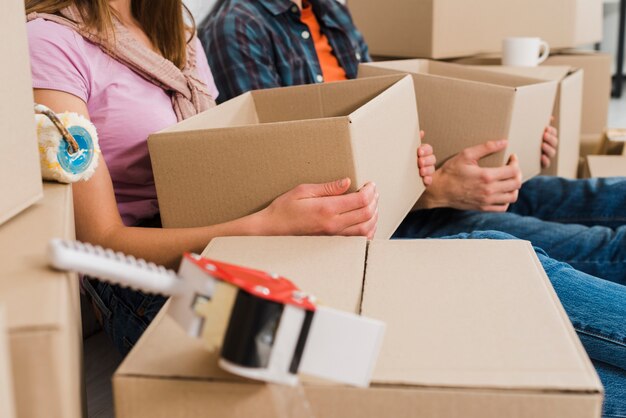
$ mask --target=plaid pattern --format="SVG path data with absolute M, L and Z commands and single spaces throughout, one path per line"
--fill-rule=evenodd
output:
M 218 98 L 222 102 L 251 90 L 275 87 L 309 84 L 323 81 L 321 69 L 313 41 L 307 26 L 300 21 L 300 9 L 290 0 L 227 0 L 200 25 L 199 35 L 205 49 L 211 69 L 220 93 Z M 327 37 L 334 53 L 349 79 L 356 78 L 359 62 L 370 61 L 368 49 L 361 34 L 357 30 L 346 7 L 335 0 L 309 0 L 322 30 Z

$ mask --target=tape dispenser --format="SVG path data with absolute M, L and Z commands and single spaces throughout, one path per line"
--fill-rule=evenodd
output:
M 208 259 L 195 254 L 185 254 L 178 273 L 133 257 L 74 241 L 52 240 L 49 246 L 50 264 L 57 269 L 75 271 L 105 281 L 149 293 L 170 296 L 168 313 L 191 337 L 203 339 L 208 350 L 220 350 L 219 366 L 230 373 L 252 379 L 281 384 L 296 385 L 300 373 L 359 387 L 368 387 L 383 340 L 385 324 L 380 321 L 319 305 L 313 296 L 305 293 L 287 278 L 278 275 Z

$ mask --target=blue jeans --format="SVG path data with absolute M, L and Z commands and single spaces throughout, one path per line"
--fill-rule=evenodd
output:
M 505 213 L 490 213 L 449 209 L 420 210 L 409 214 L 396 232 L 395 237 L 412 238 L 435 238 L 476 231 L 494 230 L 508 233 L 520 239 L 531 241 L 534 245 L 547 251 L 550 256 L 588 274 L 622 284 L 626 284 L 626 178 L 591 179 L 587 180 L 570 180 L 554 177 L 537 177 L 523 184 L 518 201 Z

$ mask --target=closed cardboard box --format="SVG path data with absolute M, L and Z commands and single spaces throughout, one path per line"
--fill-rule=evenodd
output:
M 0 303 L 0 417 L 7 418 L 15 418 L 15 412 L 13 382 L 11 367 L 11 361 L 6 323 L 5 312 L 4 306 Z
M 17 416 L 26 418 L 43 417 L 73 418 L 82 416 L 80 375 L 81 369 L 82 347 L 78 279 L 75 274 L 54 271 L 47 267 L 47 242 L 53 238 L 74 239 L 74 226 L 71 187 L 67 185 L 46 183 L 42 200 L 0 227 L 0 301 L 6 308 Z
M 622 156 L 589 155 L 587 158 L 587 165 L 589 177 L 601 178 L 606 177 L 626 177 L 626 155 Z
M 116 417 L 194 417 L 208 414 L 221 417 L 395 417 L 482 418 L 514 416 L 518 418 L 598 418 L 601 412 L 602 388 L 597 376 L 529 243 L 521 241 L 407 240 L 366 242 L 363 238 L 276 237 L 238 237 L 214 239 L 205 252 L 208 257 L 282 273 L 332 307 L 355 311 L 386 321 L 387 330 L 371 387 L 362 389 L 304 378 L 301 386 L 293 388 L 245 380 L 223 372 L 217 366 L 217 354 L 204 349 L 202 341 L 191 339 L 166 315 L 160 314 L 113 376 Z
M 373 56 L 415 58 L 449 58 L 501 51 L 501 43 L 504 38 L 514 36 L 530 36 L 544 38 L 554 48 L 568 48 L 600 42 L 602 38 L 602 0 L 483 0 L 477 1 L 457 0 L 387 0 L 383 2 L 376 0 L 357 0 L 349 2 L 349 6 L 356 25 L 362 32 Z
M 149 137 L 148 141 L 163 225 L 167 227 L 192 227 L 216 224 L 246 216 L 267 206 L 277 197 L 300 184 L 329 182 L 345 177 L 353 179 L 350 191 L 355 191 L 369 181 L 376 182 L 380 196 L 377 237 L 389 238 L 424 190 L 416 162 L 416 152 L 420 143 L 418 119 L 411 77 L 393 76 L 373 79 L 252 91 Z
M 554 175 L 573 179 L 577 179 L 580 153 L 583 83 L 584 71 L 566 66 L 516 67 L 507 67 L 496 65 L 501 60 L 474 58 L 462 60 L 464 64 L 481 66 L 480 68 L 492 71 L 554 81 L 559 82 L 553 112 L 554 120 L 552 125 L 556 127 L 559 133 L 559 142 L 556 156 L 552 159 L 550 167 L 541 170 L 543 175 Z
M 0 129 L 0 197 L 0 225 L 42 197 L 42 185 L 34 117 L 31 75 L 24 12 L 24 2 L 20 0 L 3 0 L 0 16 L 0 39 L 5 39 L 0 44 L 0 56 L 4 57 L 0 72 Z
M 387 74 L 412 74 L 421 128 L 426 132 L 425 141 L 433 146 L 439 165 L 464 149 L 491 140 L 508 139 L 509 145 L 506 151 L 481 159 L 481 165 L 491 167 L 504 165 L 512 153 L 518 156 L 525 181 L 541 172 L 541 145 L 543 133 L 550 120 L 554 104 L 557 82 L 527 78 L 454 64 L 423 60 L 401 60 L 361 64 L 359 70 L 359 78 Z

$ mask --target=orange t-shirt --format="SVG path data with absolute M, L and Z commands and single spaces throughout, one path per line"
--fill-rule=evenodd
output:
M 342 68 L 333 52 L 327 37 L 322 32 L 319 23 L 313 11 L 311 4 L 304 4 L 304 1 L 301 16 L 301 21 L 308 26 L 313 39 L 315 48 L 322 71 L 325 82 L 347 80 L 346 71 Z

